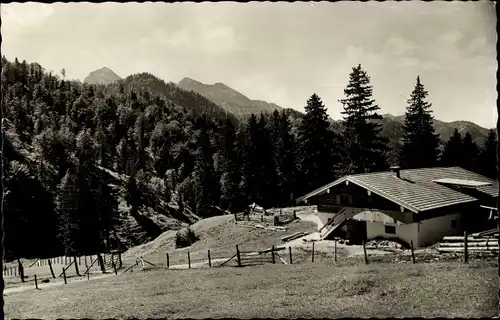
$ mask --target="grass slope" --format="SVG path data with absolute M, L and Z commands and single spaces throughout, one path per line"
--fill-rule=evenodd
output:
M 213 317 L 252 318 L 345 317 L 490 317 L 496 315 L 498 302 L 496 296 L 497 287 L 496 266 L 492 263 L 477 262 L 466 265 L 458 263 L 404 264 L 379 264 L 339 267 L 331 264 L 272 265 L 244 268 L 222 268 L 175 271 L 162 269 L 135 273 L 48 288 L 8 294 L 5 298 L 5 311 L 8 318 L 156 318 L 160 317 L 183 318 L 206 318 Z
M 207 260 L 207 251 L 211 249 L 211 258 L 216 259 L 218 258 L 229 257 L 235 253 L 235 246 L 238 245 L 241 251 L 253 251 L 262 249 L 281 244 L 280 237 L 300 231 L 312 232 L 316 230 L 316 225 L 312 222 L 296 220 L 288 224 L 286 232 L 263 229 L 254 229 L 243 226 L 243 222 L 235 224 L 233 215 L 224 215 L 201 220 L 191 226 L 199 240 L 190 247 L 175 249 L 175 237 L 176 231 L 170 230 L 164 233 L 154 240 L 145 244 L 132 248 L 125 253 L 123 257 L 125 263 L 134 263 L 136 258 L 142 256 L 149 261 L 156 264 L 164 264 L 166 253 L 169 253 L 171 263 L 187 263 L 187 251 L 190 252 L 191 261 Z M 250 222 L 250 224 L 257 224 L 257 222 Z

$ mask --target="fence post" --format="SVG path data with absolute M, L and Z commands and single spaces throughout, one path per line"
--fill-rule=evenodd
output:
M 117 271 L 115 262 L 113 256 L 111 258 L 112 266 L 114 270 L 115 275 L 117 275 Z
M 313 240 L 312 245 L 312 262 L 314 262 L 314 255 L 315 247 L 315 243 Z
M 334 261 L 337 262 L 337 241 L 335 238 L 334 243 Z
M 84 256 L 85 269 L 86 268 L 88 268 L 87 257 L 88 256 Z
M 274 244 L 271 249 L 272 257 L 272 263 L 275 264 L 275 257 L 274 253 L 275 249 Z
M 18 259 L 18 263 L 19 273 L 20 278 L 23 283 L 25 282 L 24 277 L 24 268 L 20 260 L 21 259 Z
M 241 267 L 241 260 L 240 253 L 238 245 L 236 245 L 237 260 L 238 266 L 239 267 Z
M 65 274 L 65 269 L 63 266 L 62 272 L 63 270 L 64 283 L 67 284 L 66 273 Z
M 413 242 L 412 240 L 410 241 L 411 251 L 413 264 L 415 264 L 416 263 L 415 258 L 414 251 Z
M 50 267 L 51 274 L 54 280 L 56 278 L 53 270 L 52 264 L 49 258 L 48 262 L 49 260 L 49 269 Z
M 191 264 L 190 253 L 189 251 L 187 252 L 188 256 L 188 267 L 191 268 Z
M 209 267 L 211 267 L 211 259 L 210 250 L 208 250 L 208 259 Z
M 119 262 L 119 268 L 122 268 L 122 263 L 121 252 L 120 250 L 118 254 Z
M 77 261 L 76 256 L 73 256 L 74 263 L 75 267 L 75 269 L 77 276 L 81 276 L 79 272 L 78 264 Z
M 468 264 L 468 241 L 467 237 L 468 237 L 467 231 L 464 231 L 464 263 Z
M 35 273 L 34 277 L 35 285 L 36 289 L 38 289 L 37 275 Z
M 169 255 L 170 254 L 166 253 L 166 264 L 167 270 L 169 267 Z
M 368 259 L 367 255 L 366 248 L 365 240 L 363 240 L 362 245 L 363 243 L 363 248 L 364 254 L 365 264 L 368 264 Z
M 290 246 L 289 249 L 289 256 L 290 264 L 293 264 L 292 255 L 292 251 Z

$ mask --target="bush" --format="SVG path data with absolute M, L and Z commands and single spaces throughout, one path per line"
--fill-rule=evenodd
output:
M 189 228 L 183 228 L 176 232 L 176 248 L 182 248 L 187 247 L 191 245 L 198 240 L 198 237 L 197 237 L 192 229 L 188 227 Z

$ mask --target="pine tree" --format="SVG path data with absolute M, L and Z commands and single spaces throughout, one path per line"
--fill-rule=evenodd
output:
M 300 151 L 298 161 L 301 173 L 301 188 L 300 192 L 306 192 L 319 187 L 335 179 L 335 175 L 334 171 L 338 158 L 335 152 L 337 139 L 334 133 L 330 129 L 326 109 L 321 99 L 317 94 L 313 94 L 307 101 L 305 109 L 306 113 L 303 118 L 298 129 L 299 133 L 299 147 Z
M 462 164 L 463 150 L 462 145 L 463 147 L 463 140 L 460 134 L 456 128 L 452 135 L 446 143 L 443 150 L 440 161 L 442 166 L 461 166 Z
M 380 109 L 372 97 L 372 87 L 370 84 L 370 79 L 366 72 L 359 65 L 352 69 L 349 82 L 344 92 L 346 98 L 339 101 L 344 105 L 342 113 L 343 119 L 343 142 L 345 145 L 344 163 L 343 168 L 344 173 L 363 173 L 384 170 L 388 168 L 386 154 L 388 151 L 388 139 L 381 136 L 382 126 L 379 121 L 383 118 L 378 112 Z
M 465 169 L 473 171 L 477 171 L 477 164 L 479 153 L 479 149 L 476 143 L 472 139 L 472 137 L 468 131 L 464 137 L 462 141 L 462 159 L 461 166 Z
M 431 103 L 427 102 L 426 98 L 428 94 L 420 80 L 419 76 L 417 76 L 417 82 L 408 102 L 408 106 L 406 110 L 404 126 L 403 141 L 400 157 L 400 164 L 404 169 L 417 168 L 432 167 L 437 165 L 439 150 L 438 148 L 440 143 L 439 135 L 435 133 L 431 108 Z
M 478 158 L 479 169 L 479 173 L 480 173 L 492 179 L 497 179 L 497 137 L 495 129 L 490 129 L 487 137 L 484 144 L 483 148 L 482 148 Z

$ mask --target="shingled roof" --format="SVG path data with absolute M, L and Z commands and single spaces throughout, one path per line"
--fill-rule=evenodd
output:
M 464 203 L 477 201 L 477 199 L 468 195 L 454 190 L 441 184 L 434 182 L 434 180 L 449 178 L 454 179 L 471 180 L 488 183 L 492 184 L 475 188 L 479 191 L 493 197 L 498 196 L 498 185 L 497 181 L 491 179 L 459 167 L 438 167 L 434 168 L 427 168 L 400 170 L 400 179 L 392 172 L 379 172 L 346 176 L 320 188 L 296 200 L 299 202 L 324 193 L 329 189 L 341 183 L 348 181 L 400 205 L 416 213 L 433 209 Z

